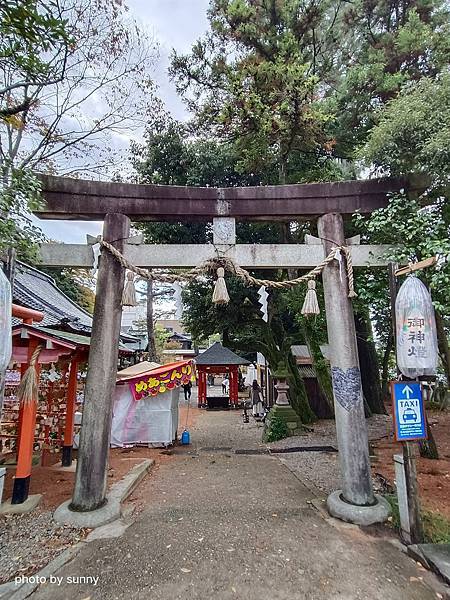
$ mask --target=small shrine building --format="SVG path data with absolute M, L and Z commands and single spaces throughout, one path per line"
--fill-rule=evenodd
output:
M 226 408 L 230 407 L 237 408 L 238 404 L 239 376 L 238 369 L 240 365 L 250 365 L 251 362 L 239 356 L 226 347 L 222 346 L 221 342 L 216 342 L 195 359 L 198 375 L 198 408 L 204 407 L 215 408 L 220 406 Z M 208 397 L 207 376 L 210 374 L 216 375 L 223 374 L 227 374 L 229 381 L 229 396 L 221 398 Z

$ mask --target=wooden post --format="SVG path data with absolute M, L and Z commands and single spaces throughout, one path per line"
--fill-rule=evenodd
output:
M 19 454 L 21 434 L 23 417 L 23 404 L 20 404 L 19 409 L 17 428 L 16 445 L 15 451 L 16 457 L 16 461 Z M 21 363 L 20 367 L 21 375 L 21 379 L 24 375 L 28 367 L 28 363 Z M 30 360 L 32 352 L 30 354 L 30 346 L 28 349 L 28 360 Z
M 45 420 L 44 429 L 44 441 L 42 446 L 41 457 L 41 466 L 48 466 L 50 462 L 50 422 L 52 418 L 51 416 L 53 401 L 54 386 L 54 382 L 50 381 L 47 386 L 46 395 L 47 416 Z
M 16 476 L 15 474 L 11 504 L 21 504 L 28 498 L 32 465 L 35 432 L 36 426 L 37 398 L 32 401 L 22 405 L 21 425 L 19 435 L 20 435 L 19 448 L 17 454 L 17 459 Z M 28 361 L 30 361 L 32 355 L 38 344 L 38 340 L 30 340 L 28 351 Z M 35 367 L 38 379 L 39 378 L 40 366 L 37 361 Z
M 102 506 L 105 501 L 109 450 L 114 390 L 116 381 L 118 354 L 118 345 L 120 332 L 122 308 L 121 303 L 124 284 L 125 270 L 108 251 L 102 250 L 98 274 L 91 340 L 88 371 L 85 389 L 85 397 L 79 447 L 74 491 L 70 509 L 77 511 L 90 511 Z M 103 238 L 122 252 L 124 248 L 125 240 L 129 237 L 130 221 L 127 216 L 119 214 L 107 214 L 103 225 Z
M 239 369 L 240 368 L 236 367 L 234 376 L 235 382 L 235 398 L 236 408 L 238 408 L 239 402 Z
M 199 389 L 200 407 L 201 407 L 205 406 L 207 402 L 207 376 L 206 372 L 202 368 L 199 372 L 199 387 L 201 384 L 201 393 Z
M 77 381 L 78 364 L 76 360 L 72 359 L 70 366 L 66 402 L 66 413 L 64 433 L 64 440 L 62 448 L 62 467 L 69 467 L 72 463 L 73 434 L 74 430 L 74 417 L 76 405 Z
M 236 408 L 237 400 L 235 385 L 235 379 L 236 375 L 235 368 L 231 366 L 229 374 L 229 398 L 230 404 L 233 409 Z
M 328 336 L 331 353 L 330 360 L 331 364 L 336 426 L 341 471 L 343 500 L 350 505 L 363 506 L 374 505 L 375 500 L 373 492 L 369 457 L 367 428 L 365 420 L 361 380 L 357 348 L 355 325 L 352 305 L 348 295 L 348 283 L 344 255 L 341 266 L 336 259 L 327 265 L 323 272 L 323 280 Z M 343 221 L 341 214 L 326 214 L 318 219 L 318 233 L 323 242 L 326 256 L 333 247 L 345 245 Z
M 409 527 L 409 532 L 404 532 L 405 541 L 412 544 L 423 543 L 423 530 L 420 512 L 420 505 L 417 481 L 417 473 L 415 455 L 415 450 L 413 442 L 402 442 L 403 458 L 403 465 L 405 480 Z M 397 343 L 396 334 L 397 334 L 395 305 L 397 294 L 397 285 L 396 272 L 399 266 L 395 263 L 390 263 L 388 267 L 389 273 L 389 280 L 391 311 L 395 353 L 396 354 Z M 400 374 L 398 367 L 396 372 Z
M 202 378 L 201 371 L 199 368 L 197 371 L 198 380 L 197 381 L 198 390 L 197 388 L 197 396 L 198 396 L 197 400 L 197 404 L 198 408 L 201 408 L 201 404 L 202 386 Z

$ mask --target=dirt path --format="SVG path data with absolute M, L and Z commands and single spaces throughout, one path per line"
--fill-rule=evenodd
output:
M 149 505 L 120 538 L 99 540 L 89 543 L 74 560 L 54 575 L 64 578 L 62 585 L 47 583 L 32 595 L 34 600 L 122 599 L 133 600 L 217 599 L 276 600 L 334 600 L 338 598 L 349 600 L 426 600 L 439 597 L 428 585 L 436 580 L 385 539 L 369 537 L 355 527 L 332 524 L 313 507 L 314 496 L 276 457 L 260 454 L 235 454 L 235 450 L 260 449 L 260 429 L 253 424 L 249 427 L 242 424 L 240 412 L 202 413 L 191 433 L 193 444 L 188 450 L 181 448 L 179 458 L 163 464 L 145 482 L 141 492 L 147 494 Z M 99 577 L 97 585 L 68 583 L 68 577 Z

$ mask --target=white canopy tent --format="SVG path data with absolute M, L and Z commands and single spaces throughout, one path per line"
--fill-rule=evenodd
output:
M 133 373 L 126 375 L 119 373 L 115 391 L 112 426 L 111 431 L 111 447 L 124 447 L 134 445 L 144 445 L 156 447 L 164 447 L 173 443 L 177 436 L 178 420 L 178 406 L 180 386 L 189 380 L 192 374 L 192 366 L 190 361 L 184 361 L 147 369 L 139 374 Z

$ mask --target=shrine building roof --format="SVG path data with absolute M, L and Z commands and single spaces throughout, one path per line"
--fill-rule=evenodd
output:
M 13 293 L 13 301 L 18 304 L 44 313 L 44 318 L 41 325 L 45 327 L 61 326 L 65 325 L 74 330 L 89 334 L 92 326 L 92 316 L 67 296 L 60 290 L 51 276 L 35 268 L 18 261 L 16 265 Z M 21 319 L 13 319 L 13 325 L 21 323 Z
M 222 345 L 220 342 L 216 342 L 204 352 L 195 358 L 195 360 L 197 365 L 208 365 L 212 366 L 215 365 L 219 366 L 236 365 L 247 365 L 251 364 L 249 361 L 241 357 Z

